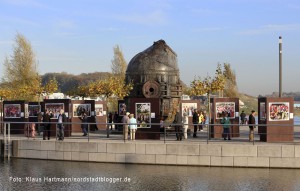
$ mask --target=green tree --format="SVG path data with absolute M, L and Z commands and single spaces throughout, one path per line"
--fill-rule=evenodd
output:
M 13 93 L 7 98 L 14 100 L 18 99 L 31 101 L 35 101 L 41 88 L 41 79 L 37 71 L 37 65 L 34 52 L 33 53 L 32 47 L 29 41 L 21 34 L 17 33 L 15 40 L 15 44 L 13 48 L 13 54 L 10 58 L 6 57 L 4 63 L 4 69 L 5 67 L 4 76 L 2 79 L 2 86 Z

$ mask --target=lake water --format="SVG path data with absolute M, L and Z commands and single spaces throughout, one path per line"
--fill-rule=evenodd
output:
M 33 191 L 44 190 L 138 190 L 198 190 L 237 190 L 235 191 L 247 190 L 251 191 L 256 190 L 270 190 L 274 191 L 281 190 L 286 190 L 291 191 L 296 190 L 300 190 L 300 170 L 290 169 L 271 169 L 249 168 L 199 167 L 147 165 L 121 164 L 109 164 L 99 163 L 77 162 L 49 161 L 43 160 L 18 159 L 12 159 L 10 162 L 6 161 L 0 161 L 0 190 L 29 190 Z M 65 182 L 60 181 L 65 180 Z

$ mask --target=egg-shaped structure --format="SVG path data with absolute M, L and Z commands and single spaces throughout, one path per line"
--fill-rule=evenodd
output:
M 164 40 L 160 40 L 155 42 L 154 42 L 152 46 L 134 56 L 129 63 L 126 72 L 126 83 L 133 83 L 133 89 L 125 100 L 128 104 L 133 106 L 132 103 L 136 103 L 137 101 L 146 103 L 148 102 L 152 102 L 151 107 L 151 113 L 157 113 L 157 116 L 167 118 L 171 121 L 179 107 L 180 98 L 182 94 L 182 85 L 180 79 L 176 53 L 168 46 Z M 139 122 L 139 115 L 136 108 L 131 111 L 137 112 L 135 113 Z M 155 122 L 154 118 L 151 122 Z
M 133 89 L 128 97 L 159 98 L 180 98 L 182 91 L 182 87 L 180 79 L 176 53 L 166 44 L 164 40 L 160 40 L 155 42 L 152 46 L 134 56 L 129 63 L 126 72 L 126 83 L 132 82 L 134 86 Z

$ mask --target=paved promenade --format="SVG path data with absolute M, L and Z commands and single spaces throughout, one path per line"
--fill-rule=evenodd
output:
M 162 133 L 160 140 L 148 140 L 124 141 L 121 134 L 113 131 L 107 139 L 106 131 L 91 132 L 89 137 L 82 136 L 82 132 L 72 133 L 72 137 L 66 137 L 64 141 L 59 141 L 52 137 L 51 140 L 43 140 L 41 136 L 34 138 L 28 138 L 23 135 L 12 135 L 12 157 L 48 160 L 76 161 L 93 162 L 124 163 L 166 165 L 208 166 L 241 167 L 283 168 L 300 168 L 300 141 L 298 127 L 295 130 L 297 136 L 293 142 L 279 143 L 272 143 L 260 142 L 257 135 L 254 142 L 248 142 L 248 128 L 242 127 L 240 131 L 240 137 L 234 138 L 230 141 L 226 141 L 222 139 L 215 139 L 207 140 L 207 130 L 198 133 L 198 138 L 192 138 L 190 137 L 186 140 L 176 142 L 174 134 L 168 134 L 165 140 Z
M 294 131 L 294 141 L 290 142 L 271 143 L 261 142 L 256 127 L 255 132 L 255 138 L 254 142 L 248 142 L 248 135 L 249 131 L 248 126 L 240 126 L 240 137 L 233 137 L 231 141 L 226 140 L 226 141 L 221 138 L 215 138 L 207 139 L 207 130 L 205 127 L 203 132 L 198 131 L 197 138 L 192 138 L 192 133 L 188 135 L 188 139 L 180 141 L 176 141 L 176 137 L 174 132 L 167 132 L 166 138 L 162 132 L 159 140 L 135 140 L 135 142 L 151 143 L 160 142 L 172 143 L 172 142 L 180 144 L 182 143 L 187 144 L 193 144 L 197 143 L 204 144 L 250 144 L 258 145 L 265 144 L 279 144 L 292 145 L 290 144 L 300 145 L 300 126 L 295 126 Z M 82 132 L 72 132 L 72 137 L 65 137 L 64 141 L 68 142 L 72 142 L 76 141 L 81 142 L 124 142 L 122 132 L 114 131 L 116 130 L 109 131 L 109 138 L 107 138 L 107 132 L 104 130 L 100 130 L 98 131 L 90 132 L 89 136 L 82 136 Z M 38 135 L 34 138 L 30 138 L 26 137 L 22 134 L 11 134 L 11 140 L 42 140 L 42 135 L 38 136 Z M 55 137 L 51 137 L 51 141 L 56 141 Z M 1 141 L 3 138 L 3 133 L 0 137 Z M 129 140 L 125 142 L 127 143 L 133 142 Z M 49 140 L 44 140 L 47 141 Z

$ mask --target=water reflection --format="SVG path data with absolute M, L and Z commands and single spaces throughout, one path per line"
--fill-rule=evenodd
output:
M 244 190 L 299 190 L 300 186 L 300 171 L 293 169 L 269 169 L 247 168 L 232 168 L 210 167 L 195 167 L 173 166 L 138 165 L 122 164 L 111 164 L 97 163 L 75 162 L 51 161 L 42 160 L 14 159 L 11 162 L 1 161 L 0 168 L 1 173 L 0 178 L 0 190 L 150 190 Z M 52 182 L 44 181 L 44 178 L 54 178 L 52 177 L 63 178 L 85 178 L 106 178 L 107 181 L 95 182 Z M 41 179 L 41 181 L 34 182 L 26 181 L 26 177 Z M 21 178 L 22 182 L 14 182 L 10 177 Z M 112 182 L 113 178 L 122 178 L 122 181 Z

